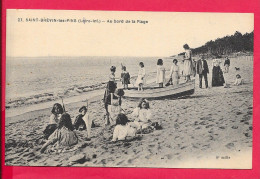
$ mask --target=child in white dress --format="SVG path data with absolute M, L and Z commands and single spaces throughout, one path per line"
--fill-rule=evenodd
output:
M 171 67 L 170 74 L 171 84 L 174 85 L 178 85 L 179 83 L 179 68 L 177 64 L 178 63 L 177 59 L 174 59 L 173 61 L 173 65 Z
M 142 99 L 139 104 L 138 107 L 133 110 L 132 117 L 134 117 L 135 118 L 134 123 L 137 127 L 137 129 L 144 129 L 150 126 L 151 124 L 151 123 L 150 119 L 152 118 L 152 114 L 151 110 L 149 106 L 149 102 L 146 99 Z
M 165 71 L 166 71 L 164 66 L 163 65 L 163 61 L 162 59 L 158 59 L 157 64 L 157 70 L 156 83 L 160 84 L 159 85 L 159 87 L 163 87 L 163 83 L 165 82 Z
M 119 113 L 116 120 L 116 126 L 114 130 L 113 135 L 112 141 L 123 140 L 124 140 L 128 137 L 134 137 L 136 134 L 136 128 L 135 128 L 133 123 L 130 122 L 125 114 Z
M 143 62 L 140 62 L 139 65 L 140 67 L 138 72 L 138 76 L 136 82 L 136 86 L 138 86 L 138 91 L 142 90 L 143 92 L 143 86 L 145 82 L 145 76 L 146 74 Z
M 234 85 L 238 86 L 243 84 L 243 80 L 239 74 L 237 74 L 236 77 L 234 84 Z

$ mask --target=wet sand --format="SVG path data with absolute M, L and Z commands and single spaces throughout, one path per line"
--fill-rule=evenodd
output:
M 252 137 L 253 85 L 253 63 L 252 59 L 231 59 L 231 66 L 229 74 L 224 77 L 228 82 L 233 83 L 238 72 L 246 82 L 241 86 L 232 86 L 229 88 L 217 87 L 206 89 L 198 89 L 198 76 L 196 76 L 196 89 L 193 95 L 175 99 L 150 101 L 150 106 L 153 112 L 153 116 L 152 121 L 162 123 L 163 130 L 156 130 L 148 134 L 138 134 L 136 138 L 126 141 L 111 142 L 114 126 L 104 126 L 104 118 L 105 111 L 100 97 L 91 100 L 89 106 L 90 115 L 98 126 L 93 128 L 91 141 L 86 141 L 87 131 L 76 131 L 79 138 L 79 144 L 71 149 L 55 152 L 40 154 L 39 150 L 45 141 L 42 137 L 42 133 L 49 120 L 51 108 L 43 109 L 26 113 L 16 116 L 6 118 L 5 127 L 5 144 L 6 156 L 5 161 L 6 165 L 25 166 L 88 166 L 111 167 L 159 167 L 182 168 L 251 168 Z M 66 109 L 73 119 L 76 117 L 78 109 L 83 105 L 87 105 L 85 101 L 66 104 Z M 137 105 L 138 101 L 132 101 L 124 99 L 122 106 L 126 114 L 130 114 Z M 72 156 L 79 158 L 77 162 L 72 162 Z M 240 72 L 234 69 L 235 66 L 240 68 Z M 210 72 L 209 81 L 211 81 L 211 70 Z M 210 69 L 212 65 L 208 61 Z

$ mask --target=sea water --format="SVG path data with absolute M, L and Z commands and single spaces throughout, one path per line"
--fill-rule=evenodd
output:
M 27 103 L 38 103 L 42 101 L 51 100 L 55 99 L 58 96 L 72 95 L 70 92 L 74 92 L 73 94 L 77 96 L 77 92 L 83 92 L 78 90 L 76 93 L 73 89 L 82 89 L 86 91 L 88 88 L 92 90 L 95 88 L 99 87 L 103 84 L 108 81 L 108 77 L 110 73 L 110 66 L 116 66 L 116 78 L 120 78 L 121 70 L 121 64 L 125 65 L 132 78 L 138 74 L 139 62 L 143 62 L 145 66 L 146 72 L 148 74 L 156 71 L 157 60 L 161 57 L 7 57 L 6 62 L 6 106 L 9 107 L 22 105 Z M 164 64 L 167 70 L 169 70 L 172 63 L 172 58 L 161 58 L 164 60 Z M 134 83 L 132 79 L 130 83 Z

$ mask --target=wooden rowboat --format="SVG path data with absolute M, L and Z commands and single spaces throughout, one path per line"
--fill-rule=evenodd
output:
M 123 97 L 123 98 L 132 99 L 138 99 L 142 98 L 151 99 L 160 99 L 177 98 L 182 96 L 189 95 L 193 94 L 195 91 L 195 80 L 191 80 L 190 82 L 183 83 L 176 86 L 171 85 L 166 87 L 161 88 L 157 87 L 150 87 L 144 88 L 144 91 L 138 91 L 137 88 L 130 88 L 127 90 L 125 90 L 125 94 Z

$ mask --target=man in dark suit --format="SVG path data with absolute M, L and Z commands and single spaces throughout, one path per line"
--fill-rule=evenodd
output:
M 205 83 L 205 87 L 208 88 L 208 82 L 207 75 L 209 72 L 207 61 L 205 59 L 203 55 L 201 58 L 201 60 L 200 58 L 197 62 L 197 74 L 199 74 L 199 87 L 202 88 L 202 77 L 204 77 Z

